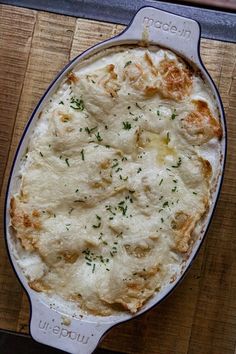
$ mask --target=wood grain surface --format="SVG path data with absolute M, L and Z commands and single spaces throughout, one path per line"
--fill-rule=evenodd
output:
M 145 315 L 112 329 L 101 344 L 102 347 L 126 353 L 153 354 L 234 354 L 236 349 L 236 45 L 222 42 L 202 39 L 201 44 L 201 53 L 203 61 L 214 79 L 223 99 L 228 124 L 228 154 L 224 182 L 218 205 L 206 239 L 196 260 L 184 280 L 172 294 L 162 303 Z M 1 215 L 0 234 L 0 328 L 28 334 L 29 306 L 28 301 L 10 265 L 5 246 L 2 220 L 6 185 L 13 157 L 24 127 L 35 105 L 50 82 L 61 68 L 72 58 L 93 44 L 119 33 L 124 28 L 118 25 L 78 19 L 20 8 L 0 5 L 0 176 L 1 196 L 0 211 Z

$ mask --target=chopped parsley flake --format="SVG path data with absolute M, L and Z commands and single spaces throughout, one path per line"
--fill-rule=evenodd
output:
M 124 66 L 124 68 L 125 68 L 133 62 L 131 61 L 127 61 Z
M 84 161 L 85 160 L 84 153 L 84 149 L 82 149 L 80 153 L 81 153 L 82 160 Z
M 64 105 L 64 102 L 62 101 L 59 102 L 60 105 Z
M 108 210 L 112 215 L 116 215 L 116 214 L 113 210 L 112 212 L 112 207 L 109 205 L 110 206 L 106 205 L 106 210 Z
M 92 273 L 94 273 L 96 265 L 94 264 L 96 263 L 93 264 Z
M 163 208 L 164 208 L 169 206 L 169 202 L 167 201 L 163 203 Z
M 118 166 L 119 164 L 120 163 L 116 162 L 110 167 L 113 168 L 114 168 Z M 115 161 L 115 160 L 116 159 L 112 160 Z
M 180 166 L 182 162 L 182 160 L 180 156 L 176 165 L 173 165 L 170 167 L 175 168 L 181 167 Z
M 193 192 L 194 195 L 197 195 L 197 192 Z
M 99 131 L 97 134 L 95 134 L 96 137 L 99 142 L 100 142 L 104 139 L 101 138 Z
M 123 213 L 121 214 L 125 216 L 127 211 L 127 205 L 123 204 L 126 202 L 124 201 L 120 201 L 122 202 L 118 203 L 118 209 Z
M 38 153 L 42 156 L 40 157 L 44 157 L 44 156 L 41 151 Z
M 123 129 L 128 130 L 132 129 L 131 128 L 131 124 L 127 121 L 125 122 L 123 122 Z
M 176 185 L 173 189 L 172 187 L 172 192 L 175 192 L 177 188 L 177 187 Z
M 174 120 L 177 116 L 176 112 L 175 110 L 173 114 L 172 112 L 171 119 L 172 120 Z
M 159 185 L 161 185 L 163 181 L 163 178 L 162 178 L 159 183 Z
M 143 170 L 141 168 L 138 168 L 137 173 L 139 173 Z
M 68 167 L 70 167 L 69 160 L 68 158 L 65 158 L 65 161 Z
M 93 132 L 97 127 L 97 126 L 90 129 L 87 127 L 86 126 L 85 130 L 88 134 L 92 134 L 90 133 Z
M 69 215 L 73 212 L 74 208 L 70 208 L 70 210 L 68 212 Z
M 170 134 L 171 133 L 167 132 L 166 139 L 167 146 L 169 144 L 170 140 Z
M 101 222 L 100 222 L 96 225 L 92 225 L 93 228 L 99 228 L 101 226 Z
M 118 167 L 115 171 L 116 173 L 122 170 L 122 168 Z
M 146 106 L 142 107 L 136 102 L 135 104 L 137 108 L 138 108 L 142 110 L 142 109 Z
M 70 107 L 76 110 L 78 110 L 83 111 L 84 109 L 84 103 L 82 99 L 77 99 L 79 98 L 72 97 L 70 101 L 71 104 Z

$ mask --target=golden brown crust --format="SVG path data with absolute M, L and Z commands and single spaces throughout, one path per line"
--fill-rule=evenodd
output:
M 72 72 L 71 71 L 68 75 L 68 76 L 67 80 L 69 84 L 74 83 L 74 84 L 78 82 L 79 80 L 77 76 Z
M 173 220 L 172 221 L 171 225 L 175 235 L 175 244 L 173 248 L 179 252 L 184 253 L 188 252 L 189 246 L 189 242 L 191 237 L 191 233 L 193 230 L 195 226 L 195 222 L 194 218 L 186 213 L 180 211 L 176 213 Z
M 37 292 L 46 292 L 50 290 L 50 286 L 47 284 L 41 279 L 39 279 L 32 281 L 28 282 L 28 286 L 29 285 L 31 289 L 35 290 Z
M 192 79 L 190 71 L 187 68 L 181 67 L 175 60 L 165 59 L 160 62 L 159 67 L 159 71 L 161 75 L 162 79 L 161 87 L 163 96 L 169 98 L 179 101 L 189 95 L 192 87 Z
M 204 159 L 201 157 L 199 157 L 199 159 L 201 163 L 202 171 L 203 175 L 207 181 L 208 183 L 209 181 L 209 180 L 212 174 L 212 167 L 209 161 L 205 159 Z
M 112 64 L 110 64 L 106 66 L 105 71 L 106 71 L 103 77 L 100 79 L 99 83 L 100 87 L 101 85 L 107 94 L 108 93 L 113 98 L 117 97 L 119 89 L 120 89 L 120 85 L 118 82 L 117 78 L 117 74 L 115 71 L 115 66 Z
M 146 96 L 152 96 L 161 91 L 159 89 L 158 87 L 146 86 L 144 90 L 145 97 Z
M 154 76 L 157 76 L 158 75 L 158 71 L 153 62 L 151 55 L 150 56 L 149 52 L 145 52 L 144 57 L 144 59 L 149 66 L 151 71 Z
M 66 262 L 71 263 L 75 263 L 78 257 L 78 254 L 76 252 L 64 251 L 66 252 L 62 252 L 61 255 L 64 259 Z
M 39 219 L 40 212 L 34 209 L 33 209 L 31 213 L 26 212 L 19 206 L 15 197 L 12 197 L 10 201 L 10 208 L 11 224 L 16 232 L 16 237 L 20 240 L 23 247 L 24 248 L 29 251 L 32 251 L 36 249 L 37 240 L 36 233 L 42 229 L 42 225 Z
M 203 143 L 215 137 L 221 140 L 223 132 L 219 120 L 216 119 L 211 112 L 207 103 L 207 102 L 200 100 L 194 100 L 191 102 L 195 105 L 195 110 L 188 114 L 186 118 L 183 121 L 183 125 L 189 135 L 196 138 L 198 143 Z
M 70 121 L 72 118 L 70 114 L 66 114 L 61 112 L 59 112 L 60 120 L 65 123 Z

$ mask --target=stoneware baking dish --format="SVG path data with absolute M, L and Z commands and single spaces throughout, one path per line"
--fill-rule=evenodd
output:
M 136 14 L 127 28 L 119 35 L 96 45 L 84 52 L 69 63 L 51 84 L 37 105 L 25 129 L 17 150 L 10 176 L 7 190 L 5 206 L 5 231 L 7 247 L 12 264 L 18 278 L 28 295 L 31 305 L 30 333 L 36 341 L 61 349 L 69 353 L 80 354 L 87 354 L 92 353 L 105 333 L 116 324 L 129 320 L 145 312 L 158 304 L 173 290 L 183 277 L 196 255 L 202 243 L 213 214 L 219 194 L 222 182 L 226 151 L 226 126 L 223 108 L 219 94 L 212 80 L 201 61 L 199 50 L 200 34 L 200 26 L 196 21 L 150 7 L 143 7 Z M 187 260 L 182 271 L 175 280 L 162 291 L 151 298 L 135 316 L 125 313 L 118 316 L 98 317 L 100 316 L 87 315 L 72 317 L 67 317 L 60 306 L 47 300 L 41 293 L 37 293 L 29 287 L 27 281 L 17 263 L 13 253 L 13 235 L 9 223 L 9 210 L 10 198 L 16 187 L 17 175 L 19 171 L 21 158 L 25 152 L 30 137 L 40 112 L 49 98 L 53 94 L 64 77 L 82 60 L 100 51 L 113 46 L 128 44 L 138 44 L 145 41 L 152 44 L 168 48 L 180 55 L 193 66 L 198 69 L 204 81 L 208 84 L 215 98 L 223 131 L 223 137 L 221 141 L 222 155 L 220 173 L 212 199 L 212 204 L 204 220 L 201 231 L 192 249 L 191 255 Z

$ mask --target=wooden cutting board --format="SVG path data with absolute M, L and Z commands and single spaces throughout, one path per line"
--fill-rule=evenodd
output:
M 121 325 L 111 330 L 102 343 L 102 347 L 126 353 L 155 354 L 234 354 L 236 339 L 236 44 L 201 39 L 202 58 L 221 93 L 227 118 L 228 132 L 228 156 L 223 187 L 218 205 L 206 239 L 198 256 L 187 276 L 171 296 L 153 310 L 139 318 Z M 0 212 L 3 216 L 5 190 L 10 168 L 15 151 L 25 125 L 35 105 L 50 82 L 58 72 L 70 59 L 95 43 L 115 35 L 122 30 L 124 26 L 74 18 L 9 6 L 0 5 L 0 175 L 1 197 Z M 3 228 L 1 217 L 0 258 L 0 328 L 28 334 L 29 306 L 28 301 L 10 265 L 5 246 Z

